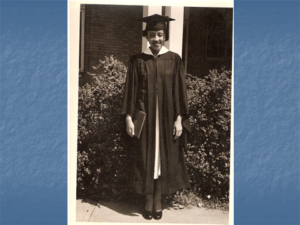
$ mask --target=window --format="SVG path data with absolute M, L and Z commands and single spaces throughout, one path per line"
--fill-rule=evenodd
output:
M 206 56 L 207 60 L 224 60 L 226 59 L 227 51 L 227 32 L 226 15 L 226 11 L 221 9 L 211 9 L 208 11 L 207 22 L 207 26 L 206 47 Z

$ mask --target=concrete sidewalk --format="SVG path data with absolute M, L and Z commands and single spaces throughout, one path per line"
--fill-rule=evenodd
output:
M 96 201 L 85 200 L 80 199 L 76 201 L 76 222 L 95 222 L 136 223 L 170 223 L 193 224 L 229 224 L 229 211 L 224 211 L 193 207 L 189 209 L 180 209 L 176 210 L 172 208 L 163 209 L 163 216 L 161 220 L 145 220 L 141 214 L 143 210 L 142 205 L 134 204 L 129 204 L 113 202 L 105 202 L 100 201 L 98 206 Z

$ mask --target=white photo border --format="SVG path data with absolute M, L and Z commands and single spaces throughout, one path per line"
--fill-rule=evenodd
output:
M 77 134 L 78 102 L 79 72 L 79 47 L 80 19 L 80 4 L 99 4 L 122 5 L 161 5 L 163 2 L 163 5 L 200 7 L 214 7 L 233 8 L 233 0 L 221 0 L 217 1 L 213 0 L 206 1 L 202 0 L 192 1 L 175 1 L 170 0 L 160 1 L 154 0 L 150 3 L 143 0 L 130 0 L 125 3 L 121 0 L 99 1 L 78 1 L 68 0 L 68 224 L 71 225 L 78 224 L 82 225 L 105 224 L 111 224 L 113 223 L 95 222 L 76 222 L 76 187 L 77 153 Z M 230 161 L 230 191 L 229 224 L 234 224 L 234 143 L 234 84 L 234 35 L 233 35 L 232 44 L 233 48 L 232 55 L 232 80 L 231 113 L 231 138 Z M 234 25 L 233 27 L 233 32 L 234 34 Z

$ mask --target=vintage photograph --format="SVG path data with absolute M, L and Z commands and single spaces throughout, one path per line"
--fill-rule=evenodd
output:
M 144 223 L 152 220 L 161 223 L 202 224 L 229 224 L 231 164 L 232 80 L 233 26 L 233 7 L 207 7 L 90 4 L 80 4 L 78 15 L 78 42 L 68 47 L 78 49 L 78 81 L 76 152 L 73 156 L 76 160 L 76 208 L 75 212 L 76 222 L 93 222 Z

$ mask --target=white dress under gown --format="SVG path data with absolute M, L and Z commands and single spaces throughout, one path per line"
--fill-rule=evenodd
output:
M 160 158 L 159 141 L 159 125 L 158 100 L 158 94 L 156 97 L 156 126 L 155 143 L 155 156 L 154 173 L 154 179 L 158 179 L 161 174 L 161 162 Z M 168 49 L 163 46 L 160 51 L 157 55 L 158 55 L 164 54 L 169 51 Z M 146 54 L 152 55 L 155 57 L 150 49 L 149 48 L 143 53 Z

